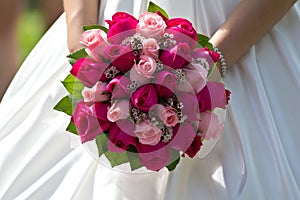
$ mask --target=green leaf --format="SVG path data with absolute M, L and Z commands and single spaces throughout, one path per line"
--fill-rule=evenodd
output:
M 69 62 L 72 66 L 78 59 L 88 57 L 88 55 L 85 50 L 85 48 L 81 48 L 83 49 L 80 49 L 68 55 L 67 57 L 69 60 Z
M 154 12 L 159 11 L 165 18 L 169 19 L 169 17 L 165 10 L 160 7 L 154 3 L 150 1 L 149 4 L 148 8 L 148 12 L 156 13 Z
M 72 115 L 72 102 L 70 96 L 67 96 L 65 97 L 59 101 L 55 107 L 54 108 L 54 109 L 65 113 L 70 116 Z
M 175 150 L 172 150 L 172 155 L 170 163 L 166 166 L 169 171 L 173 171 L 176 167 L 180 160 L 180 155 L 179 151 Z
M 127 152 L 128 159 L 131 167 L 132 172 L 133 171 L 142 167 L 144 166 L 140 163 L 140 159 L 138 154 L 135 148 L 134 147 L 130 147 Z
M 98 134 L 100 135 L 96 136 L 96 142 L 98 149 L 99 157 L 104 154 L 108 151 L 107 147 L 108 139 L 109 141 L 108 136 L 109 138 L 108 134 L 102 133 L 103 134 Z
M 82 93 L 81 93 L 85 86 L 83 85 L 81 81 L 80 81 L 76 78 L 73 75 L 69 74 L 62 83 L 66 89 L 72 96 L 72 100 L 81 99 L 82 99 Z
M 83 26 L 83 30 L 85 31 L 93 29 L 98 29 L 102 30 L 106 33 L 108 33 L 108 29 L 105 27 L 98 24 L 95 24 L 91 25 Z
M 218 63 L 214 63 L 214 65 L 209 69 L 207 77 L 209 77 L 215 69 Z
M 77 128 L 73 122 L 71 120 L 66 130 L 70 132 L 76 134 L 74 135 L 79 135 L 77 129 Z
M 206 36 L 198 33 L 197 35 L 198 37 L 198 44 L 202 47 L 206 47 L 209 42 L 209 38 Z
M 112 167 L 113 167 L 129 162 L 129 161 L 126 151 L 122 152 L 124 153 L 119 153 L 107 151 L 107 152 L 104 153 L 107 158 L 110 162 Z

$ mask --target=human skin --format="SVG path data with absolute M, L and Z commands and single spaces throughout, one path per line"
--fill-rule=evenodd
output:
M 210 42 L 219 48 L 223 54 L 226 61 L 227 67 L 231 66 L 245 53 L 250 49 L 253 44 L 254 44 L 268 32 L 269 32 L 274 25 L 280 20 L 293 5 L 297 0 L 241 0 L 241 1 L 228 18 L 225 22 L 216 32 L 211 38 Z
M 73 52 L 78 49 L 82 47 L 79 41 L 82 34 L 83 33 L 82 26 L 88 24 L 96 24 L 98 21 L 98 10 L 100 1 L 98 0 L 63 0 L 64 5 L 64 9 L 66 13 L 66 17 L 68 33 L 68 47 L 70 52 Z
M 11 0 L 9 1 L 0 1 L 0 26 L 1 24 L 0 33 L 0 58 L 1 62 L 0 67 L 0 101 L 10 82 L 15 74 L 17 70 L 17 60 L 18 60 L 16 52 L 17 52 L 16 33 L 16 26 L 15 26 L 20 8 L 20 5 L 18 4 L 18 0 Z

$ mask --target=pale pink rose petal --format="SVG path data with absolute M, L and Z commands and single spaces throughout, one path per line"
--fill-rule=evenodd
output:
M 156 60 L 157 59 L 158 59 L 159 50 L 159 46 L 157 42 L 154 38 L 148 38 L 144 40 L 143 41 L 143 55 L 147 55 L 147 56 L 151 57 Z
M 144 12 L 140 17 L 139 19 L 139 23 L 137 25 L 137 32 L 141 34 L 143 36 L 147 38 L 154 38 L 159 39 L 160 36 L 163 35 L 164 32 L 166 27 L 166 24 L 162 17 L 155 13 L 148 12 Z
M 134 133 L 139 139 L 140 143 L 153 146 L 159 143 L 162 133 L 162 131 L 150 122 L 148 121 L 143 121 L 142 123 L 136 124 L 136 127 Z
M 198 130 L 203 134 L 205 135 L 205 139 L 209 140 L 210 139 L 215 139 L 221 134 L 224 124 L 224 123 L 219 122 L 218 116 L 214 113 L 210 111 L 200 112 L 200 121 Z
M 127 100 L 116 100 L 108 110 L 107 113 L 107 117 L 109 121 L 114 122 L 115 122 L 122 119 L 126 119 L 130 116 L 129 111 L 129 101 Z

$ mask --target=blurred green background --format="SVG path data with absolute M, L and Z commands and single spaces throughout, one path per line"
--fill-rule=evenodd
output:
M 46 26 L 42 16 L 42 12 L 39 9 L 35 8 L 30 8 L 22 12 L 19 18 L 17 26 L 17 39 L 19 51 L 19 62 L 23 62 L 26 57 L 30 52 L 32 49 L 42 36 L 46 30 Z
M 62 0 L 27 0 L 23 5 L 23 10 L 22 8 L 18 18 L 17 29 L 17 38 L 19 63 L 21 64 L 36 44 L 47 30 L 55 21 L 59 17 L 63 11 Z

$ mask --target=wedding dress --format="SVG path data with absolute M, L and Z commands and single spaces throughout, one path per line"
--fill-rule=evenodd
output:
M 300 26 L 300 4 L 298 1 L 280 22 L 240 59 L 230 70 L 225 80 L 226 85 L 233 92 L 223 133 L 215 148 L 203 159 L 182 159 L 176 170 L 170 173 L 165 170 L 157 172 L 141 172 L 131 173 L 118 169 L 112 169 L 104 162 L 99 162 L 81 145 L 78 137 L 65 131 L 69 121 L 69 117 L 52 109 L 66 93 L 60 81 L 64 79 L 71 67 L 66 60 L 67 55 L 65 14 L 60 18 L 39 42 L 21 67 L 6 93 L 0 105 L 0 199 L 94 199 L 117 200 L 184 200 L 239 199 L 243 200 L 252 199 L 300 199 L 300 122 L 299 118 L 300 108 L 300 42 L 299 38 Z M 229 15 L 238 3 L 238 0 L 189 0 L 165 1 L 153 0 L 166 10 L 171 17 L 184 17 L 192 21 L 198 32 L 211 36 Z M 130 1 L 118 0 L 111 1 L 101 0 L 99 21 L 103 24 L 104 19 L 110 19 L 115 11 L 126 11 L 137 17 L 146 9 L 148 0 L 134 0 Z

